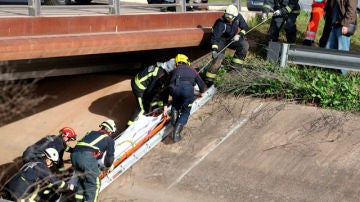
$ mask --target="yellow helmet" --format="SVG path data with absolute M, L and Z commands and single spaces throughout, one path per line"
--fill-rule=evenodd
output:
M 183 63 L 189 65 L 191 64 L 187 56 L 183 54 L 178 54 L 175 58 L 175 62 L 176 66 L 180 64 L 181 63 Z
M 229 5 L 226 9 L 224 13 L 224 17 L 229 20 L 233 20 L 238 14 L 239 12 L 236 6 L 231 4 L 232 5 Z

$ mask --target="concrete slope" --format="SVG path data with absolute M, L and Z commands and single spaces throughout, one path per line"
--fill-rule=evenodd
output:
M 183 140 L 175 145 L 166 139 L 154 148 L 123 175 L 100 194 L 100 201 L 207 201 L 359 201 L 360 170 L 359 149 L 360 138 L 359 115 L 325 110 L 313 107 L 254 99 L 247 99 L 221 96 L 213 100 L 192 116 L 183 133 Z M 114 118 L 120 129 L 124 129 L 125 124 L 135 107 L 134 99 L 130 87 L 129 77 L 114 74 L 80 76 L 46 79 L 40 83 L 39 92 L 54 96 L 28 116 L 1 127 L 0 158 L 1 179 L 2 185 L 11 172 L 16 171 L 13 160 L 20 156 L 27 146 L 48 134 L 55 134 L 63 126 L 73 126 L 81 138 L 88 130 L 97 129 L 100 122 L 107 118 Z M 70 158 L 66 154 L 65 159 Z
M 118 192 L 119 198 L 125 201 L 298 201 L 359 201 L 359 172 L 360 162 L 358 158 L 360 138 L 359 115 L 342 113 L 311 107 L 260 100 L 227 98 L 221 97 L 196 113 L 191 119 L 183 134 L 184 140 L 176 144 L 171 144 L 166 140 L 140 161 L 117 182 L 102 192 L 101 197 L 106 202 L 114 192 Z

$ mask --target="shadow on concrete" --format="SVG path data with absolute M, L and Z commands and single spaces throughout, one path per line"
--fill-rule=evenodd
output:
M 114 93 L 110 95 L 106 96 L 94 101 L 89 107 L 89 111 L 96 114 L 107 117 L 111 119 L 115 120 L 117 127 L 119 133 L 125 129 L 126 129 L 126 125 L 128 120 L 134 111 L 135 111 L 136 105 L 135 97 L 131 91 L 126 91 L 124 92 Z

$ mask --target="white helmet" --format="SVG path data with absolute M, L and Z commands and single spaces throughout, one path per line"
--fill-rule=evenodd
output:
M 163 63 L 158 63 L 158 65 L 159 65 L 168 73 L 169 73 L 174 70 L 175 66 L 175 59 L 173 58 L 168 61 Z
M 53 148 L 49 148 L 45 149 L 44 153 L 46 157 L 50 159 L 50 160 L 56 164 L 58 163 L 59 159 L 59 155 L 57 150 Z
M 104 121 L 99 125 L 99 127 L 104 129 L 109 132 L 114 133 L 116 132 L 116 126 L 114 120 L 109 119 Z
M 224 17 L 229 20 L 233 20 L 238 14 L 239 13 L 237 8 L 236 6 L 231 4 L 232 5 L 230 5 L 226 8 L 224 13 Z

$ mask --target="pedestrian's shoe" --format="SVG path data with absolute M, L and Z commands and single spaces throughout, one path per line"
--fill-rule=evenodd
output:
M 306 39 L 303 41 L 303 45 L 308 46 L 312 46 L 313 42 L 312 40 Z
M 181 124 L 176 124 L 173 135 L 173 141 L 176 142 L 180 141 L 181 140 L 181 136 L 180 134 L 183 128 L 183 125 Z

